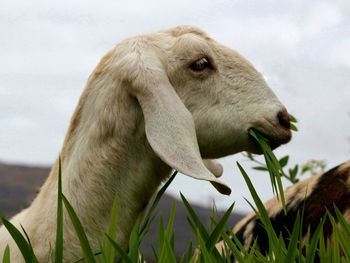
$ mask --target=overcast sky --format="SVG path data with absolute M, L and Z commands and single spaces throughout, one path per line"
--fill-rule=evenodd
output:
M 292 142 L 277 151 L 278 156 L 291 155 L 292 163 L 304 162 L 310 159 L 327 160 L 328 168 L 349 159 L 350 145 L 350 1 L 299 0 L 291 1 L 214 1 L 210 0 L 192 1 L 92 1 L 81 0 L 71 1 L 23 1 L 10 0 L 2 3 L 0 9 L 0 160 L 9 162 L 50 165 L 59 152 L 70 117 L 86 82 L 88 76 L 104 53 L 125 37 L 158 30 L 182 24 L 196 25 L 221 42 L 237 50 L 252 62 L 264 75 L 271 87 L 293 115 L 299 118 L 299 132 L 295 134 Z M 216 193 L 210 184 L 179 175 L 169 191 L 177 196 L 180 190 L 192 200 L 206 205 L 215 199 L 219 207 L 226 207 L 235 200 L 237 209 L 249 209 L 242 197 L 250 197 L 234 162 L 245 159 L 240 155 L 221 160 L 225 169 L 223 180 L 231 186 L 233 192 L 229 198 Z M 250 176 L 264 200 L 271 195 L 269 180 L 266 174 L 249 171 Z M 243 161 L 244 167 L 250 167 L 251 163 Z

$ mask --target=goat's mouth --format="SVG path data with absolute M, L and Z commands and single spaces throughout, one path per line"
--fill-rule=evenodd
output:
M 279 130 L 277 134 L 276 132 L 269 134 L 262 130 L 254 128 L 250 128 L 249 130 L 248 128 L 248 136 L 253 145 L 253 149 L 250 149 L 252 153 L 262 154 L 262 151 L 260 147 L 255 138 L 251 135 L 249 131 L 253 130 L 257 132 L 264 137 L 271 148 L 273 150 L 284 144 L 288 143 L 291 139 L 292 134 L 290 130 L 288 129 Z

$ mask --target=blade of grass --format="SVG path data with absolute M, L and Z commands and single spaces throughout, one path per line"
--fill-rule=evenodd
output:
M 326 255 L 327 263 L 333 263 L 332 260 L 333 260 L 332 255 L 332 250 L 333 250 L 332 246 L 332 242 L 328 239 L 326 239 Z
M 193 245 L 191 240 L 189 243 L 189 245 L 187 251 L 183 257 L 181 262 L 185 263 L 190 262 L 191 259 L 193 254 Z
M 279 160 L 279 163 L 282 169 L 284 167 L 288 164 L 289 159 L 289 156 L 285 156 Z
M 158 259 L 163 249 L 165 233 L 165 229 L 164 225 L 163 218 L 164 217 L 160 216 L 159 228 L 158 233 Z
M 201 258 L 205 261 L 203 262 L 209 263 L 213 262 L 214 263 L 216 262 L 212 257 L 209 251 L 207 250 L 205 242 L 202 237 L 200 233 L 199 234 L 199 230 L 197 227 L 197 234 L 199 243 L 200 253 L 200 258 Z
M 230 228 L 228 228 L 227 230 L 226 228 L 226 233 L 228 233 L 231 237 L 231 238 L 235 244 L 239 249 L 242 253 L 246 253 L 246 250 L 243 244 L 242 243 L 233 232 L 234 231 Z
M 154 262 L 158 262 L 158 255 L 153 245 L 151 247 L 154 259 L 153 263 Z
M 198 230 L 198 228 L 191 218 L 188 216 L 186 216 L 187 221 L 189 224 L 191 228 L 193 233 L 198 240 L 197 232 L 198 234 L 197 228 Z
M 275 175 L 279 174 L 278 169 L 276 169 L 276 168 L 270 157 L 265 151 L 264 155 L 266 155 L 265 160 L 265 161 L 267 165 L 270 177 L 271 184 L 272 186 L 273 194 L 277 195 L 278 198 L 278 189 L 276 180 L 276 176 Z
M 314 262 L 314 260 L 316 253 L 317 245 L 320 239 L 320 233 L 322 232 L 323 226 L 326 220 L 327 216 L 323 216 L 323 217 L 320 222 L 317 226 L 315 230 L 311 239 L 311 241 L 309 244 L 309 246 L 306 253 L 306 262 Z
M 343 227 L 346 232 L 349 237 L 350 235 L 350 226 L 349 224 L 345 219 L 343 215 L 335 205 L 334 204 L 334 208 L 337 218 Z
M 339 243 L 341 246 L 342 250 L 347 258 L 350 259 L 350 249 L 349 245 L 350 243 L 349 236 L 340 231 L 336 222 L 333 216 L 330 215 L 329 218 L 331 222 L 333 230 L 334 239 L 336 239 Z
M 177 171 L 175 171 L 171 177 L 169 179 L 158 192 L 151 206 L 147 211 L 146 215 L 144 217 L 142 214 L 138 217 L 137 221 L 134 226 L 130 236 L 129 243 L 129 252 L 128 254 L 132 260 L 136 260 L 138 259 L 139 251 L 139 247 L 142 241 L 149 230 L 150 226 L 152 222 L 155 217 L 155 210 L 158 205 L 160 200 L 164 193 L 175 177 L 177 173 Z M 141 226 L 141 221 L 143 221 L 142 224 Z
M 216 226 L 209 237 L 206 242 L 206 246 L 209 252 L 211 253 L 213 249 L 225 227 L 227 222 L 231 215 L 234 205 L 235 204 L 232 204 L 220 220 L 216 225 Z
M 295 123 L 299 122 L 298 121 L 293 115 L 289 114 L 289 118 L 290 122 Z
M 26 262 L 31 262 L 29 263 L 37 262 L 39 262 L 38 261 L 34 253 L 33 249 L 25 238 L 20 232 L 14 225 L 4 218 L 2 218 L 2 221 L 4 226 L 8 231 L 17 245 Z
M 174 234 L 173 230 L 174 222 L 176 208 L 176 204 L 174 201 L 172 206 L 169 218 L 169 220 L 165 235 L 171 240 L 172 250 L 174 250 L 174 246 L 173 239 Z
M 255 140 L 263 152 L 266 163 L 267 166 L 269 171 L 271 183 L 274 193 L 276 193 L 278 198 L 280 199 L 284 211 L 286 214 L 287 209 L 286 208 L 283 185 L 282 184 L 281 178 L 284 173 L 281 166 L 280 162 L 278 161 L 276 157 L 273 153 L 267 139 L 264 138 L 260 133 L 253 129 L 250 129 L 249 132 L 250 136 Z
M 8 245 L 7 245 L 4 251 L 2 262 L 3 263 L 10 263 L 10 250 Z
M 109 243 L 108 237 L 112 238 L 114 241 L 116 237 L 117 217 L 118 205 L 118 197 L 116 193 L 115 195 L 111 211 L 110 220 L 108 229 L 107 234 L 104 239 L 101 251 L 102 255 L 102 256 L 105 260 L 105 263 L 113 263 L 114 261 L 115 255 L 115 251 L 113 246 L 110 241 Z
M 260 171 L 268 171 L 268 168 L 263 166 L 254 166 L 256 167 L 252 167 L 252 169 Z
M 130 235 L 129 242 L 129 250 L 128 255 L 133 262 L 137 262 L 139 254 L 139 249 L 141 241 L 140 238 L 139 234 L 139 230 L 142 218 L 142 215 L 140 215 L 137 219 L 135 224 L 134 225 Z
M 286 245 L 282 234 L 280 232 L 277 245 L 278 246 L 273 248 L 274 252 L 273 255 L 274 255 L 282 261 L 285 259 L 287 252 Z
M 327 262 L 326 261 L 327 255 L 327 251 L 325 243 L 324 234 L 323 229 L 321 229 L 319 243 L 319 248 L 318 252 L 320 260 L 321 263 Z
M 135 261 L 132 261 L 125 251 L 110 237 L 107 234 L 107 238 L 108 240 L 112 245 L 118 253 L 120 256 L 125 262 L 126 263 L 132 263 Z
M 284 262 L 286 263 L 290 263 L 294 262 L 298 248 L 297 248 L 299 237 L 300 232 L 301 220 L 300 215 L 298 210 L 297 214 L 296 219 L 294 223 L 293 230 L 290 236 L 290 240 L 287 251 L 287 254 Z
M 208 240 L 209 236 L 209 235 L 204 226 L 201 222 L 199 218 L 194 210 L 185 197 L 180 193 L 181 198 L 184 205 L 189 215 L 189 217 L 193 222 L 198 229 L 199 230 L 199 234 L 203 237 L 204 240 Z
M 268 157 L 269 163 L 268 167 L 270 167 L 272 172 L 272 177 L 273 177 L 277 195 L 280 199 L 281 198 L 282 205 L 285 206 L 284 195 L 282 183 L 281 178 L 283 171 L 281 166 L 275 155 L 273 153 L 269 145 L 267 143 L 265 146 L 265 151 Z M 277 187 L 276 189 L 276 185 L 277 183 Z
M 63 262 L 63 213 L 62 192 L 62 177 L 61 158 L 59 155 L 58 174 L 58 187 L 57 208 L 56 233 L 55 254 L 55 263 L 59 263 Z
M 334 239 L 332 243 L 332 261 L 336 263 L 339 262 L 340 262 L 340 255 L 339 244 L 337 239 Z
M 158 257 L 159 255 L 159 262 L 169 262 L 176 263 L 176 258 L 174 254 L 174 242 L 173 238 L 174 234 L 173 230 L 174 220 L 176 208 L 176 203 L 173 203 L 170 214 L 169 219 L 169 221 L 166 229 L 164 231 L 164 225 L 162 220 L 161 219 L 160 229 L 159 248 L 161 248 Z
M 258 214 L 257 211 L 251 203 L 247 200 L 248 204 L 252 207 L 255 212 L 259 217 L 265 228 L 268 235 L 269 243 L 269 250 L 278 246 L 278 238 L 275 232 L 267 212 L 252 183 L 249 177 L 241 165 L 237 162 L 237 164 L 242 174 L 250 192 L 256 205 L 258 209 Z
M 231 251 L 233 255 L 238 262 L 243 263 L 245 262 L 245 256 L 244 258 L 245 252 L 244 254 L 245 250 L 244 249 L 242 250 L 238 248 L 237 247 L 236 245 L 231 239 L 224 231 L 222 234 L 223 240 L 224 238 L 225 243 Z
M 32 245 L 29 237 L 27 233 L 23 227 L 24 226 L 20 225 L 23 233 L 24 233 L 24 237 L 25 237 L 30 247 L 32 247 Z
M 256 255 L 258 244 L 257 246 L 258 242 L 257 244 L 257 239 L 255 239 L 253 244 L 250 249 L 247 257 L 246 258 L 247 263 L 254 262 L 254 263 L 256 262 L 255 257 L 255 253 Z
M 281 178 L 284 173 L 284 172 L 279 162 L 276 157 L 273 153 L 270 147 L 268 146 L 267 152 L 269 155 L 271 159 L 273 165 L 275 169 L 275 173 L 274 177 L 275 181 L 275 184 L 277 184 L 278 191 L 276 191 L 277 193 L 277 197 L 280 198 L 283 209 L 285 213 L 287 212 L 286 207 L 284 194 L 284 190 Z
M 162 262 L 171 263 L 176 263 L 176 257 L 175 257 L 173 249 L 171 247 L 170 241 L 167 237 L 164 241 L 162 253 L 161 253 L 159 262 L 162 263 Z
M 148 231 L 151 223 L 154 217 L 154 212 L 159 203 L 160 200 L 166 190 L 171 183 L 174 179 L 177 173 L 177 171 L 176 170 L 168 180 L 158 192 L 149 210 L 148 210 L 142 225 L 139 232 L 140 238 L 142 240 L 144 236 Z
M 62 193 L 62 200 L 68 213 L 75 230 L 79 239 L 82 251 L 83 251 L 84 258 L 84 262 L 90 263 L 94 263 L 96 262 L 91 248 L 90 245 L 80 221 L 73 208 L 70 204 L 66 198 Z
M 298 130 L 297 126 L 295 124 L 291 123 L 290 126 L 291 126 L 291 130 L 297 132 Z

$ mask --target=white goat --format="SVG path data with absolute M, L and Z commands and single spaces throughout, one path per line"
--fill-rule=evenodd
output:
M 99 243 L 104 236 L 114 196 L 118 195 L 120 216 L 117 228 L 117 242 L 127 249 L 129 235 L 134 222 L 162 181 L 168 177 L 173 169 L 197 179 L 210 181 L 222 194 L 230 194 L 230 189 L 212 174 L 222 174 L 222 167 L 214 162 L 206 161 L 207 169 L 201 158 L 218 158 L 245 150 L 253 152 L 259 151 L 248 135 L 248 129 L 254 127 L 263 133 L 278 145 L 288 142 L 291 137 L 287 112 L 263 79 L 248 61 L 234 51 L 216 42 L 199 29 L 188 26 L 180 26 L 173 29 L 127 39 L 119 44 L 104 56 L 90 77 L 73 116 L 61 151 L 63 178 L 63 192 L 74 208 L 83 224 L 94 251 L 99 251 Z M 56 161 L 48 178 L 30 207 L 11 219 L 16 226 L 22 225 L 30 237 L 36 255 L 41 262 L 52 261 L 55 240 L 58 161 Z M 66 213 L 64 219 L 64 262 L 70 262 L 82 258 L 78 239 Z M 6 244 L 10 245 L 12 262 L 23 262 L 22 256 L 3 226 L 0 230 L 0 257 Z

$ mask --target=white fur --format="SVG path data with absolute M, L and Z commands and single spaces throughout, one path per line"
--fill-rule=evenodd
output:
M 188 26 L 180 26 L 173 29 L 127 39 L 119 44 L 104 56 L 90 77 L 73 116 L 61 151 L 63 178 L 63 191 L 81 220 L 95 253 L 99 251 L 99 244 L 106 230 L 114 195 L 119 197 L 119 217 L 117 229 L 117 241 L 126 249 L 130 231 L 136 219 L 160 184 L 175 168 L 186 175 L 202 180 L 210 181 L 221 193 L 230 194 L 230 189 L 215 177 L 222 175 L 222 167 L 214 161 L 202 161 L 202 158 L 218 158 L 245 150 L 254 152 L 258 151 L 247 135 L 248 128 L 255 127 L 280 144 L 290 140 L 290 131 L 280 126 L 276 114 L 284 108 L 259 74 L 251 64 L 236 52 L 216 42 L 199 29 Z M 30 207 L 11 219 L 15 226 L 21 224 L 29 235 L 39 262 L 53 261 L 55 241 L 58 161 L 56 161 L 48 178 Z M 78 240 L 66 212 L 64 218 L 64 261 L 69 262 L 79 259 L 82 255 Z M 0 257 L 6 244 L 10 245 L 12 262 L 23 262 L 22 257 L 3 226 L 0 230 Z M 196 72 L 191 69 L 190 64 L 204 57 L 211 61 L 212 67 Z

